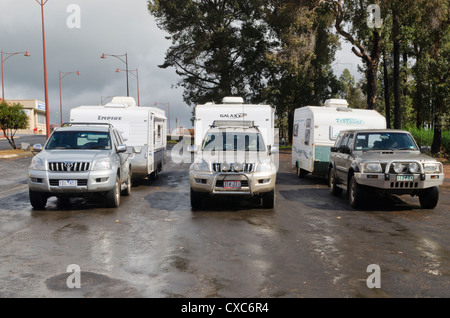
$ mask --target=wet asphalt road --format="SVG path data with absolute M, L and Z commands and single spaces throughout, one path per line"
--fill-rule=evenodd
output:
M 334 197 L 329 194 L 325 179 L 309 176 L 303 179 L 297 178 L 290 164 L 290 154 L 281 154 L 281 164 L 277 179 L 276 206 L 274 210 L 263 210 L 254 199 L 239 203 L 222 199 L 210 200 L 203 211 L 191 211 L 189 200 L 188 164 L 168 163 L 157 181 L 144 181 L 134 186 L 130 197 L 123 197 L 119 209 L 105 209 L 99 202 L 73 199 L 68 206 L 60 207 L 55 198 L 50 198 L 45 211 L 34 211 L 29 204 L 26 171 L 31 158 L 0 159 L 0 297 L 230 297 L 234 298 L 253 297 L 450 297 L 450 188 L 441 188 L 439 205 L 433 210 L 421 210 L 417 198 L 403 197 L 374 198 L 368 210 L 358 211 L 350 209 L 344 192 L 343 197 Z M 69 289 L 66 282 L 68 277 L 67 268 L 72 263 L 81 268 L 81 288 Z M 381 270 L 381 288 L 368 288 L 366 281 L 370 274 L 366 271 L 369 264 L 377 264 Z

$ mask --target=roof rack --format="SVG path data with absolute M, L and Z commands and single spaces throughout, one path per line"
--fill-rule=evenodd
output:
M 75 125 L 90 126 L 104 126 L 113 127 L 113 125 L 109 123 L 93 122 L 74 122 L 66 123 L 68 122 L 64 123 L 63 123 L 61 127 L 67 127 Z
M 215 120 L 211 126 L 212 127 L 216 128 L 217 127 L 239 127 L 246 128 L 257 127 L 254 125 L 254 121 L 250 121 L 232 120 Z

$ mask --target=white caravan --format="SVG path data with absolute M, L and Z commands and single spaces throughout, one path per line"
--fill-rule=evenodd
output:
M 234 121 L 252 121 L 254 125 L 258 127 L 263 137 L 264 141 L 267 146 L 274 146 L 275 144 L 274 126 L 275 114 L 275 110 L 271 105 L 253 104 L 244 104 L 243 97 L 224 97 L 221 104 L 216 104 L 211 102 L 204 104 L 196 105 L 194 116 L 194 145 L 196 149 L 200 149 L 203 140 L 208 129 L 213 125 L 214 121 Z
M 71 109 L 70 116 L 70 122 L 97 123 L 110 123 L 120 131 L 126 144 L 134 148 L 134 154 L 131 159 L 133 177 L 143 177 L 147 176 L 155 178 L 162 169 L 166 158 L 167 132 L 167 121 L 164 110 L 154 107 L 137 106 L 133 97 L 114 97 L 111 102 L 103 106 L 81 106 Z
M 324 106 L 307 106 L 296 109 L 294 115 L 292 146 L 292 164 L 296 168 L 298 177 L 302 177 L 308 173 L 320 175 L 327 175 L 329 166 L 330 150 L 341 130 L 354 129 L 386 129 L 386 121 L 384 116 L 374 110 L 358 109 L 349 108 L 346 100 L 340 99 L 330 99 L 326 101 Z

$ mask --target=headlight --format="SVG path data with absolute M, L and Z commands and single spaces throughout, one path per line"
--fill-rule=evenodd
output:
M 270 162 L 262 162 L 258 164 L 255 171 L 258 172 L 266 172 L 273 171 L 272 166 Z
M 414 162 L 415 163 L 410 163 L 408 167 L 409 171 L 412 173 L 417 173 L 419 170 L 419 166 L 418 164 Z
M 404 165 L 400 163 L 395 163 L 394 166 L 394 170 L 396 173 L 400 173 L 403 172 L 404 168 Z
M 424 172 L 427 173 L 440 173 L 441 171 L 441 165 L 438 163 L 427 163 L 429 164 L 424 164 Z
M 103 159 L 96 161 L 94 165 L 93 170 L 98 170 L 102 171 L 103 170 L 110 170 L 111 168 L 111 163 L 109 158 L 104 158 L 106 159 Z
M 377 173 L 381 173 L 382 171 L 381 165 L 378 163 L 364 163 L 363 165 L 363 169 L 362 169 L 364 173 L 367 172 Z
M 195 161 L 192 166 L 192 169 L 196 171 L 209 171 L 209 165 L 203 160 L 201 159 L 199 159 Z
M 38 170 L 42 171 L 45 170 L 45 166 L 43 160 L 37 157 L 34 157 L 31 162 L 31 163 L 29 167 L 30 170 Z

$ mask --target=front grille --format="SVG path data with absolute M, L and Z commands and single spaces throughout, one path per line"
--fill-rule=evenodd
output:
M 390 188 L 407 188 L 405 189 L 412 188 L 417 188 L 418 186 L 418 182 L 391 182 L 390 184 Z
M 220 163 L 212 163 L 213 171 L 218 172 L 240 172 L 242 171 L 236 171 L 235 168 L 235 164 L 233 163 L 230 164 L 230 169 L 226 170 L 222 170 L 223 165 Z M 253 172 L 254 166 L 254 164 L 250 163 L 244 163 L 242 172 L 246 172 L 246 173 Z
M 88 162 L 71 162 L 65 161 L 67 162 L 49 162 L 48 165 L 49 171 L 54 171 L 59 172 L 57 171 L 66 172 L 81 172 L 88 171 L 90 167 L 90 163 Z
M 87 186 L 87 179 L 77 179 L 77 185 L 80 186 Z M 61 180 L 57 179 L 51 179 L 49 180 L 50 186 L 59 186 L 59 181 Z
M 216 187 L 218 187 L 223 188 L 224 186 L 224 180 L 217 180 L 216 183 Z M 241 187 L 247 187 L 249 186 L 248 181 L 249 180 L 241 180 Z

